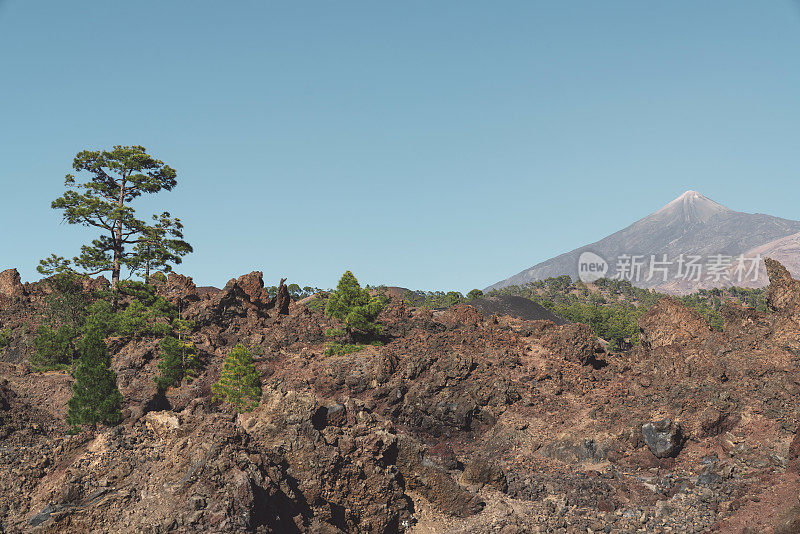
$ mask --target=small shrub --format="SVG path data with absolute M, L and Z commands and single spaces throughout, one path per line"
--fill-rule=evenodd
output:
M 177 318 L 177 309 L 162 297 L 155 295 L 153 288 L 139 282 L 121 282 L 118 295 L 111 292 L 100 292 L 99 297 L 88 309 L 88 314 L 84 331 L 96 330 L 107 337 L 113 335 L 129 338 L 148 336 L 162 337 L 171 334 L 173 330 L 172 324 Z M 121 305 L 115 310 L 113 302 L 122 298 L 127 297 L 128 305 Z
M 323 334 L 327 337 L 340 337 L 344 335 L 345 335 L 345 331 L 341 329 L 332 328 L 328 328 Z
M 7 329 L 0 329 L 0 348 L 4 348 L 10 346 L 12 334 L 11 330 L 6 328 Z
M 72 271 L 65 271 L 57 274 L 47 280 L 47 286 L 53 291 L 45 297 L 46 307 L 44 313 L 44 323 L 49 324 L 55 327 L 66 325 L 77 332 L 84 325 L 90 298 L 90 294 L 84 291 L 81 277 Z
M 165 336 L 160 343 L 160 359 L 157 365 L 161 375 L 153 379 L 159 390 L 164 391 L 169 387 L 180 383 L 184 375 L 184 371 L 181 350 L 181 344 L 174 336 Z
M 68 326 L 64 325 L 57 329 L 43 325 L 38 328 L 36 337 L 33 343 L 34 351 L 31 357 L 31 363 L 34 370 L 41 371 L 66 368 L 71 364 L 76 354 L 76 332 Z

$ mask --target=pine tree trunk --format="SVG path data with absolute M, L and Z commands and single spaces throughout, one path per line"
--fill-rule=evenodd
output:
M 122 234 L 122 218 L 114 223 L 114 229 L 112 239 L 114 251 L 112 270 L 112 288 L 116 291 L 119 285 L 121 268 L 121 260 L 123 251 Z M 124 204 L 125 190 L 125 175 L 124 172 L 120 187 L 119 197 L 117 203 L 121 213 Z

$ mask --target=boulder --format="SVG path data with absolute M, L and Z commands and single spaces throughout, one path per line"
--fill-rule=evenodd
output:
M 413 438 L 405 436 L 401 438 L 397 466 L 406 482 L 407 488 L 418 492 L 441 512 L 456 517 L 469 517 L 482 511 L 485 506 L 484 501 L 464 489 L 455 482 L 446 471 L 433 465 L 428 462 L 424 462 L 422 448 Z
M 316 409 L 312 415 L 311 420 L 313 425 L 317 430 L 321 430 L 329 426 L 344 426 L 347 422 L 347 411 L 344 405 L 336 403 L 334 403 L 327 406 L 323 406 Z
M 494 463 L 484 459 L 479 458 L 466 465 L 462 478 L 466 482 L 470 484 L 489 485 L 502 492 L 508 491 L 508 483 L 504 470 Z
M 663 297 L 638 321 L 643 345 L 650 349 L 677 344 L 683 345 L 703 343 L 711 336 L 711 330 L 706 321 L 698 312 L 685 306 L 672 297 Z
M 168 431 L 177 430 L 180 425 L 178 417 L 174 412 L 166 411 L 154 411 L 152 412 L 148 412 L 145 416 L 145 424 L 147 428 L 156 433 L 160 434 Z
M 0 411 L 5 411 L 10 410 L 11 404 L 11 400 L 15 397 L 15 393 L 8 386 L 8 382 L 5 378 L 0 378 Z
M 594 332 L 589 326 L 581 323 L 574 323 L 546 328 L 540 342 L 542 346 L 546 348 L 554 354 L 566 360 L 582 365 L 593 365 L 597 367 L 600 363 L 599 356 L 605 352 L 603 347 L 598 341 Z
M 461 465 L 456 456 L 452 446 L 445 442 L 441 442 L 428 449 L 424 457 L 423 462 L 435 464 L 433 465 L 449 470 L 453 470 L 458 469 Z
M 605 460 L 608 455 L 609 449 L 608 445 L 599 443 L 592 438 L 586 437 L 582 438 L 570 437 L 567 437 L 548 443 L 541 448 L 541 454 L 549 458 L 554 458 L 566 463 L 577 463 L 585 461 L 594 461 L 601 462 Z
M 679 452 L 683 443 L 683 438 L 681 428 L 679 424 L 673 422 L 669 417 L 659 421 L 645 423 L 642 427 L 642 435 L 645 442 L 655 456 L 659 458 L 675 457 Z

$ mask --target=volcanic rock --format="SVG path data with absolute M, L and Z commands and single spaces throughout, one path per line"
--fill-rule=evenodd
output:
M 174 303 L 180 302 L 187 303 L 196 301 L 200 299 L 196 286 L 191 277 L 189 277 L 172 272 L 169 272 L 166 283 L 160 287 L 160 292 L 169 300 Z
M 800 313 L 800 281 L 794 280 L 786 268 L 778 262 L 770 258 L 764 258 L 770 283 L 767 294 L 767 301 L 770 308 L 774 311 L 792 314 L 796 314 Z
M 285 284 L 286 279 L 282 278 L 280 281 L 276 297 L 276 305 L 279 315 L 288 315 L 289 313 L 290 298 L 288 290 Z
M 796 431 L 793 439 L 790 445 L 787 460 L 787 469 L 795 473 L 800 474 L 800 431 Z
M 540 343 L 554 354 L 560 356 L 565 360 L 582 365 L 596 364 L 598 356 L 605 352 L 591 328 L 587 325 L 580 323 L 564 324 L 553 328 L 547 327 Z
M 0 272 L 0 296 L 17 297 L 25 295 L 25 288 L 21 282 L 21 278 L 18 270 L 14 268 L 12 269 L 8 269 Z
M 508 483 L 505 474 L 502 469 L 494 463 L 482 458 L 479 458 L 466 465 L 462 477 L 465 482 L 472 484 L 489 485 L 502 492 L 508 491 Z
M 667 346 L 674 344 L 698 344 L 706 341 L 712 333 L 708 324 L 698 312 L 685 306 L 672 297 L 663 297 L 639 320 L 639 327 L 641 331 L 641 339 L 644 346 L 650 349 Z
M 655 422 L 649 422 L 642 425 L 642 434 L 645 442 L 655 456 L 659 458 L 665 458 L 677 455 L 681 448 L 683 439 L 680 424 L 674 423 L 670 418 L 666 418 Z

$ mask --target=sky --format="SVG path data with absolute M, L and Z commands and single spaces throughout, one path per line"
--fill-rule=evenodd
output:
M 77 151 L 137 144 L 178 171 L 178 187 L 134 204 L 141 216 L 166 210 L 181 218 L 194 251 L 177 270 L 192 276 L 197 284 L 223 286 L 229 278 L 260 269 L 268 286 L 284 277 L 303 286 L 333 287 L 343 271 L 352 270 L 362 283 L 396 285 L 417 289 L 466 291 L 487 286 L 553 256 L 606 237 L 692 188 L 732 209 L 800 220 L 800 3 L 789 0 L 553 1 L 334 2 L 204 1 L 83 2 L 0 0 L 0 269 L 18 267 L 24 281 L 37 280 L 37 261 L 53 252 L 70 257 L 95 235 L 90 229 L 66 225 L 49 203 L 64 192 L 63 182 Z

